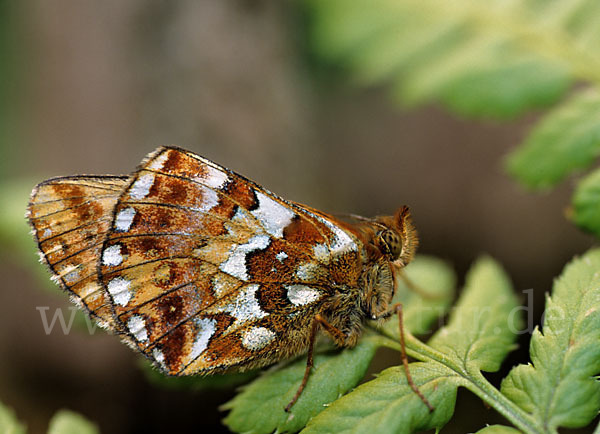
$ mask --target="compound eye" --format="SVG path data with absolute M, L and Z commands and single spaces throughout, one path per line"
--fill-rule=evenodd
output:
M 379 232 L 377 238 L 380 250 L 385 254 L 389 255 L 395 259 L 400 256 L 402 247 L 401 242 L 399 235 L 395 232 L 391 230 L 384 230 Z

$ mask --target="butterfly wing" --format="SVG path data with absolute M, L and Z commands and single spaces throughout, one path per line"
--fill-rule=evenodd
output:
M 115 320 L 142 352 L 166 372 L 174 375 L 219 372 L 236 366 L 241 368 L 268 364 L 306 348 L 312 319 L 336 286 L 357 284 L 360 257 L 359 242 L 350 231 L 343 229 L 325 215 L 280 198 L 241 176 L 194 154 L 177 148 L 168 147 L 159 149 L 148 157 L 134 174 L 114 208 L 112 226 L 101 251 L 100 278 L 111 300 Z
M 33 233 L 39 248 L 42 261 L 46 263 L 53 274 L 53 279 L 72 295 L 73 301 L 84 308 L 102 325 L 118 332 L 119 328 L 114 321 L 106 294 L 97 277 L 97 259 L 100 255 L 103 242 L 112 222 L 112 211 L 127 183 L 127 177 L 75 176 L 51 179 L 38 185 L 33 191 L 28 208 L 28 219 L 33 229 Z

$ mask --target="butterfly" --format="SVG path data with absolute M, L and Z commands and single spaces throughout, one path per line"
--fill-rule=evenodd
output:
M 42 259 L 52 271 L 52 278 L 71 294 L 72 300 L 104 327 L 149 359 L 156 368 L 169 375 L 213 374 L 265 366 L 308 351 L 308 361 L 304 381 L 288 410 L 299 396 L 309 374 L 315 340 L 320 331 L 330 336 L 338 347 L 352 347 L 359 339 L 364 321 L 386 318 L 393 312 L 391 302 L 399 271 L 412 260 L 419 241 L 407 207 L 401 207 L 394 215 L 344 221 L 310 207 L 284 199 L 240 175 L 195 154 L 176 147 L 162 147 L 147 156 L 131 176 L 75 176 L 54 178 L 41 183 L 33 190 L 27 213 Z

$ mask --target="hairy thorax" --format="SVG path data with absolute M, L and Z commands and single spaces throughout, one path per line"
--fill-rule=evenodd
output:
M 343 333 L 339 336 L 332 336 L 337 346 L 354 346 L 359 339 L 364 321 L 382 319 L 389 315 L 395 290 L 396 274 L 412 260 L 418 243 L 417 236 L 407 208 L 403 207 L 398 210 L 394 216 L 387 216 L 361 221 L 352 228 L 365 247 L 362 253 L 362 269 L 355 287 L 338 288 L 323 312 L 329 323 Z

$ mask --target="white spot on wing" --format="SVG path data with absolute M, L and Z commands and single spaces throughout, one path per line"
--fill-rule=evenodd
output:
M 333 232 L 334 236 L 331 244 L 330 245 L 330 249 L 332 253 L 337 254 L 343 253 L 349 251 L 357 251 L 357 246 L 353 239 L 343 230 L 327 219 L 321 216 L 308 211 L 305 211 L 310 215 L 325 225 Z
M 192 346 L 190 354 L 191 359 L 197 358 L 201 353 L 205 351 L 208 345 L 209 340 L 213 335 L 216 329 L 216 319 L 202 318 L 194 322 L 196 326 L 196 338 Z
M 206 188 L 202 188 L 202 200 L 201 205 L 192 209 L 202 212 L 207 212 L 219 203 L 219 199 L 218 195 L 215 191 L 205 187 Z
M 147 167 L 150 169 L 158 171 L 162 169 L 164 164 L 168 158 L 169 156 L 169 152 L 163 152 L 163 153 L 153 160 L 151 164 Z
M 315 280 L 315 277 L 320 273 L 320 268 L 317 264 L 313 263 L 306 263 L 299 266 L 298 267 L 295 274 L 301 280 L 306 281 L 310 281 Z
M 42 236 L 44 237 L 42 238 L 47 238 L 51 236 L 52 234 L 52 233 L 51 229 L 47 228 L 48 229 L 45 229 Z
M 131 207 L 120 210 L 116 216 L 114 225 L 116 230 L 121 232 L 125 232 L 129 230 L 133 221 L 133 219 L 136 213 L 135 209 Z
M 275 256 L 278 261 L 283 262 L 289 256 L 283 251 L 281 252 L 280 252 Z
M 78 271 L 74 271 L 68 274 L 63 277 L 66 283 L 68 284 L 72 284 L 76 283 L 79 279 L 79 273 Z
M 143 317 L 139 315 L 135 315 L 130 317 L 127 323 L 127 327 L 136 340 L 142 342 L 148 340 L 148 333 L 146 329 L 146 325 L 145 321 Z
M 247 214 L 244 211 L 241 207 L 238 207 L 235 213 L 231 219 L 234 222 L 243 224 L 248 225 L 249 221 Z
M 154 348 L 152 352 L 152 354 L 155 360 L 159 365 L 162 369 L 167 370 L 165 359 L 163 352 L 159 349 L 158 348 Z
M 256 191 L 256 195 L 259 203 L 259 207 L 251 212 L 261 223 L 266 232 L 275 237 L 280 238 L 283 236 L 283 229 L 289 224 L 296 214 L 289 208 L 277 202 L 259 191 Z
M 215 297 L 219 298 L 223 297 L 230 288 L 231 288 L 230 283 L 223 275 L 219 273 L 214 276 L 212 280 L 212 288 L 214 292 Z
M 129 193 L 130 197 L 136 200 L 140 200 L 148 195 L 150 190 L 154 182 L 155 177 L 154 173 L 147 173 L 138 177 L 131 187 Z
M 233 248 L 227 260 L 220 265 L 220 269 L 224 272 L 244 281 L 248 279 L 246 264 L 246 257 L 249 252 L 265 249 L 269 244 L 270 240 L 268 236 L 264 235 L 253 236 L 246 244 L 237 245 Z
M 254 219 L 249 212 L 245 211 L 243 208 L 238 206 L 236 212 L 230 220 L 225 222 L 225 225 L 229 234 L 234 238 L 238 236 L 242 236 L 242 234 L 247 232 L 248 228 L 252 228 L 256 227 L 258 231 L 258 226 Z
M 329 248 L 324 244 L 319 243 L 314 246 L 313 249 L 314 256 L 319 262 L 324 263 L 328 263 L 330 259 L 330 255 Z
M 276 337 L 276 333 L 264 327 L 251 327 L 243 332 L 242 337 L 242 345 L 247 348 L 253 351 L 259 350 L 265 347 Z
M 321 293 L 317 290 L 304 285 L 286 285 L 285 287 L 287 290 L 287 296 L 289 300 L 293 305 L 298 306 L 306 305 L 318 300 L 321 296 Z
M 121 252 L 121 244 L 115 244 L 108 247 L 104 250 L 102 259 L 104 265 L 109 266 L 118 266 L 123 262 L 123 258 Z
M 208 165 L 207 164 L 204 168 L 207 172 L 198 176 L 199 181 L 205 185 L 215 189 L 222 189 L 229 180 L 229 176 L 225 172 Z
M 268 315 L 262 310 L 255 296 L 256 291 L 260 288 L 258 284 L 252 284 L 243 288 L 232 303 L 221 309 L 222 312 L 229 313 L 236 318 L 236 323 L 241 324 L 253 320 L 260 319 Z
M 122 277 L 115 277 L 108 283 L 107 288 L 115 303 L 121 306 L 126 306 L 131 298 L 132 294 L 129 290 L 131 283 L 130 281 Z

